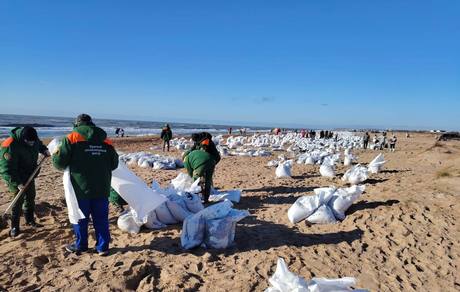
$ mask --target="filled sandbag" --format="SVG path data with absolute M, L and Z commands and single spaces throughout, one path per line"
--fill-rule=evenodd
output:
M 198 193 L 201 191 L 201 187 L 199 185 L 199 177 L 195 182 L 188 174 L 180 172 L 177 177 L 171 180 L 171 186 L 176 190 L 181 192 Z
M 322 177 L 335 177 L 336 173 L 335 170 L 335 162 L 336 157 L 335 157 L 328 156 L 324 158 L 319 170 Z
M 199 195 L 190 193 L 186 193 L 184 194 L 186 206 L 189 211 L 193 213 L 196 213 L 204 209 L 204 206 Z
M 325 204 L 329 201 L 332 196 L 332 191 L 324 191 L 312 196 L 303 196 L 297 199 L 292 206 L 288 209 L 288 218 L 291 223 L 296 223 L 308 217 L 316 211 L 321 205 Z
M 277 178 L 290 177 L 291 177 L 291 174 L 292 160 L 287 160 L 289 161 L 280 162 L 275 171 L 275 174 Z
M 173 201 L 174 200 L 167 200 L 166 205 L 174 218 L 177 222 L 182 222 L 189 216 L 193 215 L 195 213 L 190 212 L 187 208 L 185 202 L 181 200 L 177 200 Z
M 154 210 L 166 200 L 165 196 L 164 196 L 148 187 L 145 182 L 128 169 L 124 163 L 120 162 L 118 168 L 113 171 L 111 185 L 114 190 L 128 203 L 130 207 L 134 209 L 140 221 L 145 222 L 150 211 Z
M 138 220 L 135 212 L 131 209 L 126 211 L 119 216 L 117 221 L 117 225 L 119 229 L 125 232 L 128 232 L 132 234 L 138 234 L 143 223 L 139 221 Z
M 330 224 L 335 223 L 337 222 L 332 211 L 331 210 L 327 205 L 321 205 L 315 212 L 306 218 L 307 221 L 314 224 Z
M 160 229 L 166 227 L 167 225 L 160 222 L 156 215 L 156 213 L 155 211 L 151 211 L 148 216 L 147 219 L 147 220 L 144 224 L 145 227 L 151 229 Z
M 368 168 L 365 167 L 358 164 L 347 170 L 342 178 L 343 181 L 346 181 L 353 185 L 356 185 L 361 183 L 367 180 L 368 178 Z
M 212 205 L 191 216 L 188 217 L 184 220 L 181 235 L 181 246 L 185 249 L 190 249 L 201 245 L 203 241 L 205 236 L 206 220 L 216 219 L 225 217 L 230 211 L 232 207 L 232 203 L 227 200 L 226 201 Z
M 234 242 L 236 226 L 236 223 L 249 215 L 249 212 L 245 210 L 236 210 L 232 209 L 224 218 L 206 220 L 206 231 L 205 235 L 204 242 L 207 248 L 223 249 L 229 247 Z
M 380 153 L 370 162 L 368 166 L 369 172 L 373 174 L 377 174 L 379 172 L 383 169 L 383 165 L 387 162 L 384 159 L 384 155 L 381 153 Z
M 171 213 L 168 207 L 167 203 L 168 201 L 165 202 L 155 209 L 156 215 L 156 216 L 161 223 L 168 225 L 175 224 L 179 222 Z
M 349 188 L 338 189 L 333 195 L 328 203 L 328 204 L 332 211 L 334 215 L 337 219 L 342 220 L 345 218 L 345 213 L 348 208 L 358 199 L 365 190 L 365 186 L 356 186 L 356 185 Z

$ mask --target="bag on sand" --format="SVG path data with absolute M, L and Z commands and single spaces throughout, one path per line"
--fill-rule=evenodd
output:
M 330 208 L 326 205 L 321 205 L 314 213 L 307 217 L 307 221 L 314 224 L 330 224 L 335 223 L 337 222 Z
M 381 171 L 386 161 L 384 159 L 384 155 L 381 153 L 380 153 L 369 163 L 368 167 L 369 171 L 373 174 L 376 174 Z
M 303 196 L 297 199 L 295 203 L 289 208 L 288 213 L 288 218 L 291 223 L 297 223 L 313 214 L 321 205 L 326 204 L 332 198 L 333 189 L 331 188 L 330 190 L 326 191 L 319 192 L 319 193 L 312 196 Z
M 112 172 L 112 177 L 111 186 L 129 205 L 133 209 L 134 209 L 140 221 L 145 222 L 149 213 L 150 212 L 166 201 L 166 197 L 148 187 L 146 183 L 132 172 L 124 163 L 120 162 L 118 168 Z
M 275 174 L 277 178 L 290 177 L 291 177 L 291 174 L 292 160 L 287 160 L 289 161 L 280 162 L 275 171 Z
M 249 212 L 245 210 L 236 210 L 232 209 L 227 215 L 226 217 L 219 219 L 206 220 L 206 230 L 204 242 L 207 248 L 223 249 L 229 247 L 234 241 L 235 235 L 236 223 L 249 215 Z
M 123 231 L 135 234 L 139 233 L 141 227 L 143 223 L 138 220 L 136 214 L 134 210 L 131 209 L 126 211 L 120 215 L 117 221 L 118 228 L 122 230 Z
M 347 170 L 342 178 L 343 181 L 346 181 L 353 185 L 356 185 L 365 181 L 368 179 L 368 169 L 365 167 L 358 164 Z
M 160 229 L 166 227 L 167 225 L 159 221 L 156 215 L 156 213 L 155 211 L 151 211 L 148 216 L 147 218 L 147 222 L 143 225 L 147 228 L 152 229 Z
M 171 186 L 176 190 L 182 192 L 194 193 L 198 193 L 201 191 L 201 187 L 199 185 L 199 180 L 198 178 L 195 182 L 188 174 L 180 172 L 177 177 L 171 180 Z
M 159 207 L 155 209 L 156 215 L 156 216 L 161 223 L 168 225 L 175 224 L 179 222 L 180 221 L 176 220 L 170 211 L 167 204 L 168 201 L 166 201 L 166 202 L 160 205 Z
M 334 161 L 332 158 L 328 157 L 326 157 L 321 165 L 319 170 L 322 177 L 335 177 L 336 174 L 335 169 Z
M 329 207 L 331 208 L 334 215 L 337 219 L 342 220 L 345 218 L 345 213 L 348 208 L 358 199 L 365 190 L 365 186 L 355 186 L 357 185 L 351 187 L 342 189 L 338 189 L 332 196 L 332 197 L 328 203 Z
M 283 259 L 278 257 L 278 259 L 276 270 L 274 274 L 268 279 L 271 286 L 264 291 L 267 292 L 337 292 L 356 291 L 365 292 L 368 290 L 358 289 L 353 289 L 352 287 L 356 286 L 356 279 L 351 277 L 346 277 L 337 279 L 315 278 L 309 281 L 307 281 L 301 277 L 289 271 Z
M 226 199 L 231 201 L 232 202 L 237 203 L 240 201 L 241 195 L 241 190 L 237 189 L 232 190 L 224 191 L 221 192 L 214 190 L 211 193 L 210 198 L 209 196 L 209 201 L 214 202 L 220 201 L 224 201 Z

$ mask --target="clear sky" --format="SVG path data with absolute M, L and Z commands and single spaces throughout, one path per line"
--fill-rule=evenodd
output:
M 429 128 L 460 129 L 460 0 L 406 1 L 345 1 L 270 0 L 218 1 L 112 1 L 83 0 L 73 1 L 42 1 L 0 0 L 0 113 L 70 116 L 86 111 L 97 117 L 128 119 L 226 123 L 233 122 L 251 125 L 284 126 L 370 126 L 394 128 Z

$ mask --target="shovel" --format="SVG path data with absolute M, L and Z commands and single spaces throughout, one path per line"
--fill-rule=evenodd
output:
M 18 192 L 1 217 L 0 222 L 0 226 L 3 227 L 8 224 L 7 223 L 5 219 L 13 207 L 22 196 L 29 186 L 33 180 L 35 176 L 41 167 L 47 157 L 48 156 L 43 156 L 39 162 L 37 166 L 32 173 L 25 184 L 23 189 L 22 189 Z

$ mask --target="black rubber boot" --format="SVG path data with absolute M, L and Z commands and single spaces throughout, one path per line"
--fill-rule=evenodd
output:
M 19 226 L 20 220 L 20 213 L 18 212 L 12 212 L 11 223 L 10 236 L 14 238 L 20 234 L 20 230 Z
M 26 221 L 26 225 L 36 228 L 44 227 L 43 226 L 43 225 L 36 223 L 34 216 L 34 211 L 32 210 L 24 210 L 24 216 Z

